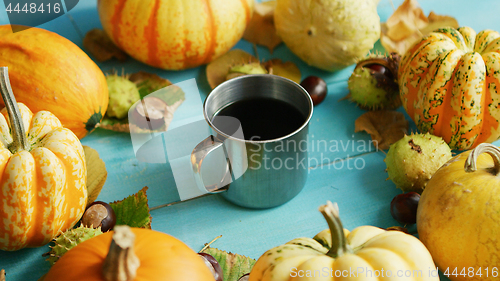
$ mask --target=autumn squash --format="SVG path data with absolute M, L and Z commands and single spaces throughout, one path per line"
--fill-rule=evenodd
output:
M 380 18 L 376 11 L 379 0 L 311 0 L 307 1 L 301 0 L 277 0 L 277 5 L 274 14 L 274 21 L 277 33 L 290 50 L 308 64 L 329 71 L 336 71 L 347 67 L 365 58 L 380 37 Z
M 9 74 L 12 88 L 17 101 L 23 103 L 34 112 L 44 110 L 49 111 L 55 115 L 65 127 L 71 130 L 81 139 L 96 127 L 106 112 L 108 104 L 108 90 L 104 74 L 96 64 L 76 45 L 67 39 L 55 33 L 39 28 L 30 28 L 20 32 L 12 33 L 10 25 L 1 25 L 0 30 L 0 66 L 9 67 Z
M 107 34 L 116 45 L 134 58 L 142 62 L 155 67 L 172 70 L 177 70 L 190 68 L 205 64 L 225 53 L 240 40 L 253 12 L 254 0 L 159 0 L 155 1 L 147 0 L 111 0 L 103 1 L 99 0 L 97 7 L 102 25 Z
M 301 280 L 317 281 L 340 280 L 384 280 L 388 277 L 403 279 L 408 281 L 415 280 L 439 280 L 432 258 L 425 246 L 415 237 L 399 231 L 388 231 L 372 226 L 361 226 L 350 232 L 344 229 L 340 220 L 337 206 L 328 201 L 326 205 L 319 207 L 330 228 L 319 233 L 313 238 L 298 238 L 267 251 L 258 259 L 250 273 L 249 281 L 278 281 Z
M 500 176 L 500 148 L 484 142 L 471 151 L 464 152 L 451 159 L 436 172 L 428 183 L 419 202 L 417 212 L 417 227 L 420 239 L 427 247 L 440 270 L 452 280 L 497 280 L 500 275 L 500 241 L 499 237 L 500 229 Z
M 201 257 L 181 241 L 167 234 L 148 229 L 132 228 L 123 225 L 115 227 L 113 231 L 102 234 L 85 241 L 73 248 L 58 260 L 45 277 L 43 281 L 112 281 L 116 280 L 125 281 L 153 281 L 157 280 L 180 281 L 192 280 L 201 281 L 214 281 L 213 275 Z
M 22 103 L 16 103 L 9 85 L 6 67 L 0 67 L 1 93 L 6 105 L 0 115 L 0 195 L 0 249 L 10 251 L 28 247 L 35 247 L 47 244 L 60 232 L 72 227 L 79 221 L 85 209 L 87 199 L 86 178 L 86 166 L 83 148 L 78 138 L 71 130 L 62 127 L 61 123 L 55 115 L 47 111 L 39 111 L 34 113 Z
M 500 33 L 490 30 L 484 30 L 476 34 L 474 30 L 468 27 L 462 27 L 458 29 L 448 28 L 439 29 L 431 33 L 407 51 L 401 60 L 398 75 L 399 79 L 400 95 L 403 105 L 408 114 L 415 122 L 419 130 L 424 133 L 428 132 L 434 135 L 442 137 L 452 149 L 463 150 L 472 148 L 483 142 L 492 142 L 500 138 L 500 109 L 498 105 L 500 97 Z

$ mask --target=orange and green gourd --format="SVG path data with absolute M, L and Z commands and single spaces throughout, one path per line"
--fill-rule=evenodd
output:
M 439 29 L 431 33 L 407 51 L 400 63 L 399 72 L 399 82 L 401 100 L 408 114 L 415 122 L 419 130 L 424 133 L 428 132 L 434 135 L 442 137 L 452 149 L 463 150 L 472 148 L 483 142 L 492 142 L 500 138 L 500 33 L 492 30 L 484 30 L 476 34 L 474 30 L 468 27 L 462 27 L 458 29 L 448 28 Z

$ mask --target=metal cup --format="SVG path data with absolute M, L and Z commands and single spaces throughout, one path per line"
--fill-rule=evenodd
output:
M 191 157 L 191 162 L 198 188 L 214 193 L 221 192 L 222 197 L 235 204 L 250 208 L 269 208 L 281 205 L 292 199 L 303 189 L 308 175 L 307 154 L 307 141 L 308 125 L 313 113 L 313 103 L 308 93 L 298 84 L 288 79 L 273 75 L 246 75 L 223 82 L 211 92 L 206 99 L 203 108 L 204 116 L 212 130 L 213 134 L 198 145 L 193 151 Z M 233 134 L 229 135 L 215 126 L 212 121 L 219 111 L 237 101 L 258 97 L 277 99 L 285 102 L 296 108 L 305 118 L 303 124 L 290 134 L 268 140 L 245 140 L 241 128 L 235 129 Z M 208 166 L 213 167 L 214 163 L 206 163 L 207 156 L 215 151 L 222 149 L 226 158 L 222 167 L 215 167 L 225 173 L 218 184 L 206 185 L 201 172 L 202 168 Z

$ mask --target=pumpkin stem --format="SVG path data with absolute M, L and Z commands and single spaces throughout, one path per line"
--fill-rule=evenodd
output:
M 140 261 L 134 252 L 134 248 L 135 236 L 130 227 L 125 225 L 115 226 L 114 231 L 113 238 L 110 245 L 109 251 L 103 265 L 103 275 L 105 280 L 110 281 L 132 281 L 136 276 L 137 269 L 140 265 Z
M 9 150 L 14 153 L 20 150 L 29 150 L 29 148 L 26 136 L 26 132 L 23 125 L 22 117 L 11 87 L 9 78 L 8 73 L 8 67 L 0 67 L 0 92 L 9 116 L 11 130 L 13 141 L 9 146 Z
M 327 222 L 331 233 L 332 243 L 330 250 L 325 254 L 333 258 L 336 258 L 345 254 L 351 252 L 347 244 L 342 223 L 339 217 L 339 212 L 337 203 L 333 204 L 329 201 L 327 201 L 327 204 L 320 206 L 319 210 L 323 215 Z
M 475 172 L 477 169 L 477 164 L 476 166 L 478 156 L 483 153 L 487 153 L 493 158 L 494 164 L 492 172 L 494 175 L 498 175 L 500 172 L 500 150 L 497 146 L 487 143 L 482 143 L 475 147 L 471 152 L 465 162 L 464 167 L 465 172 Z

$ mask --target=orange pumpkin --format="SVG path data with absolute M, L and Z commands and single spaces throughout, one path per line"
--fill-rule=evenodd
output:
M 9 87 L 6 68 L 0 67 L 1 93 L 7 105 L 0 113 L 0 245 L 0 249 L 10 251 L 28 247 L 37 247 L 49 243 L 59 232 L 64 231 L 74 226 L 82 216 L 86 206 L 87 197 L 86 180 L 86 166 L 83 148 L 77 136 L 70 130 L 62 127 L 60 122 L 55 115 L 47 111 L 40 111 L 34 114 L 21 102 L 18 109 Z
M 67 39 L 55 33 L 40 28 L 30 28 L 20 32 L 12 33 L 10 25 L 2 25 L 0 29 L 0 67 L 8 67 L 11 84 L 17 101 L 23 103 L 35 112 L 45 110 L 52 112 L 62 122 L 63 126 L 73 131 L 80 139 L 93 130 L 105 114 L 108 104 L 108 90 L 104 74 L 94 62 L 76 45 Z
M 428 132 L 434 135 L 442 137 L 452 149 L 462 150 L 472 148 L 483 142 L 492 142 L 500 138 L 500 110 L 498 106 L 500 99 L 500 33 L 490 30 L 485 30 L 478 33 L 468 27 L 462 27 L 458 29 L 448 28 L 439 29 L 433 32 L 407 51 L 401 61 L 398 74 L 401 100 L 408 114 L 414 121 L 421 132 Z
M 172 70 L 177 70 L 195 67 L 209 62 L 225 53 L 240 40 L 246 27 L 252 16 L 254 0 L 109 0 L 103 1 L 98 0 L 98 11 L 103 28 L 115 44 L 134 58 L 151 66 Z
M 73 248 L 61 257 L 52 267 L 43 281 L 109 281 L 114 280 L 133 281 L 150 281 L 157 280 L 180 281 L 214 281 L 213 275 L 200 256 L 181 241 L 167 234 L 148 229 L 132 228 L 125 226 L 116 226 L 113 231 L 102 234 L 85 241 Z M 122 275 L 122 279 L 115 278 Z

